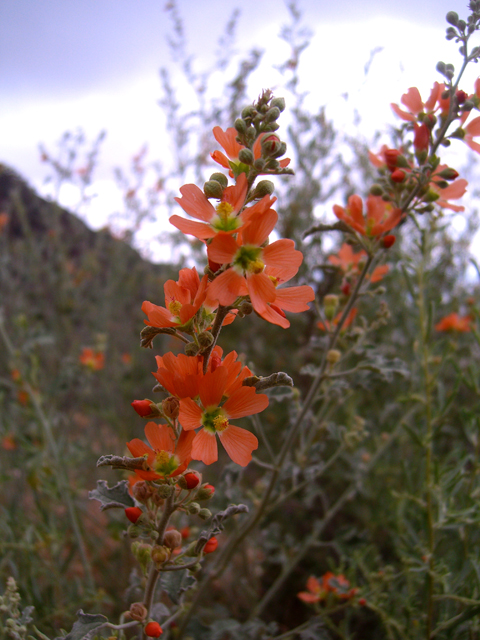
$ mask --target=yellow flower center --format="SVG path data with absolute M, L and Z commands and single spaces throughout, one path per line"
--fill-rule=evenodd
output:
M 213 424 L 216 431 L 220 431 L 221 432 L 225 430 L 229 425 L 228 419 L 221 415 L 219 415 L 213 419 Z
M 163 451 L 157 451 L 152 465 L 151 465 L 154 471 L 164 476 L 169 475 L 178 468 L 180 462 L 178 458 L 174 455 L 166 451 L 162 450 Z
M 174 316 L 178 316 L 182 307 L 182 305 L 179 301 L 175 300 L 174 300 L 168 304 L 168 309 Z
M 253 261 L 248 265 L 248 270 L 249 272 L 254 274 L 258 274 L 263 272 L 265 266 L 262 260 L 258 259 Z
M 233 231 L 238 228 L 241 222 L 234 214 L 234 208 L 230 203 L 222 201 L 216 207 L 217 216 L 212 219 L 210 224 L 218 231 Z
M 233 208 L 231 204 L 227 202 L 221 202 L 216 206 L 216 210 L 220 219 L 225 222 L 228 220 L 233 211 Z
M 271 280 L 275 287 L 277 287 L 279 283 L 279 279 L 273 276 L 269 276 L 270 281 Z

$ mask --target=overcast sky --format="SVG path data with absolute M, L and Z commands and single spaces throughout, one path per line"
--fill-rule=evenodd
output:
M 107 181 L 106 168 L 124 163 L 148 140 L 153 153 L 160 153 L 165 140 L 164 123 L 157 103 L 160 96 L 159 67 L 171 64 L 166 40 L 172 26 L 165 10 L 166 0 L 0 0 L 0 161 L 12 166 L 39 189 L 46 169 L 39 161 L 38 142 L 51 149 L 65 130 L 82 126 L 89 137 L 94 138 L 102 128 L 109 132 L 102 151 L 103 179 Z M 391 101 L 398 101 L 405 90 L 416 84 L 426 96 L 436 78 L 435 63 L 440 58 L 453 62 L 458 55 L 455 46 L 445 41 L 445 13 L 453 9 L 466 18 L 466 2 L 447 0 L 406 0 L 388 3 L 382 0 L 299 0 L 297 4 L 304 16 L 304 21 L 315 33 L 301 70 L 304 84 L 317 104 L 329 103 L 331 116 L 342 119 L 341 92 L 354 92 L 357 108 L 372 117 L 365 124 L 374 128 L 394 121 L 388 106 Z M 234 8 L 241 4 L 236 50 L 247 52 L 253 45 L 265 49 L 265 66 L 275 64 L 280 26 L 287 21 L 288 12 L 282 0 L 178 0 L 179 10 L 183 17 L 190 49 L 199 68 L 214 56 L 216 42 Z M 374 60 L 366 86 L 362 79 L 363 68 L 372 50 L 378 46 L 383 48 Z M 95 224 L 96 209 L 92 208 L 90 223 Z M 261 87 L 252 88 L 252 101 Z M 269 79 L 259 78 L 258 83 L 269 83 Z

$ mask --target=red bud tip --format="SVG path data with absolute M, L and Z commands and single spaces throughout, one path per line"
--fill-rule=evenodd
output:
M 400 169 L 396 169 L 392 172 L 391 176 L 391 180 L 396 183 L 400 183 L 403 182 L 406 176 L 405 172 Z
M 214 486 L 210 484 L 205 484 L 203 488 L 205 490 L 209 490 L 210 492 L 210 497 L 214 497 L 213 496 L 215 492 L 215 488 Z
M 164 632 L 158 622 L 151 621 L 145 626 L 144 631 L 147 636 L 157 638 Z
M 127 517 L 131 522 L 135 524 L 143 512 L 142 511 L 139 507 L 128 507 L 125 509 L 125 513 Z
M 396 168 L 397 164 L 397 159 L 401 154 L 401 152 L 396 149 L 389 149 L 385 150 L 384 155 L 387 166 L 390 171 L 392 171 Z
M 341 286 L 341 291 L 345 296 L 349 296 L 351 292 L 351 285 L 348 281 L 344 281 Z
M 462 90 L 458 90 L 456 93 L 457 103 L 460 105 L 464 103 L 468 97 L 468 95 Z
M 186 482 L 188 491 L 189 490 L 193 489 L 199 484 L 200 480 L 199 477 L 194 473 L 188 473 L 184 475 L 184 478 Z
M 385 249 L 390 249 L 388 248 L 392 247 L 396 240 L 396 237 L 393 235 L 386 235 L 383 239 L 383 245 Z
M 428 127 L 424 124 L 419 125 L 415 124 L 414 131 L 414 137 L 413 144 L 416 151 L 427 151 L 429 146 L 430 134 Z
M 207 554 L 212 552 L 216 550 L 218 546 L 218 541 L 216 537 L 212 537 L 205 545 L 203 550 L 204 554 Z
M 136 400 L 131 403 L 131 405 L 140 417 L 146 417 L 152 414 L 152 410 L 151 407 L 152 401 L 148 399 L 142 400 Z
M 365 606 L 366 604 L 367 603 L 365 598 L 360 598 L 358 601 L 359 605 L 361 606 Z

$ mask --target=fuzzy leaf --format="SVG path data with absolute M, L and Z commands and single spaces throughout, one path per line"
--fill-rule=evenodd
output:
M 80 640 L 91 637 L 90 634 L 108 621 L 106 617 L 100 614 L 85 614 L 81 609 L 77 611 L 78 620 L 74 623 L 71 631 L 63 638 L 57 638 L 54 640 Z
M 186 570 L 182 571 L 171 571 L 162 573 L 160 578 L 162 586 L 174 604 L 179 604 L 181 596 L 184 592 L 193 587 L 197 580 Z
M 134 506 L 135 502 L 128 492 L 128 482 L 125 480 L 120 481 L 114 486 L 110 488 L 105 480 L 97 480 L 97 488 L 89 492 L 89 499 L 97 500 L 102 503 L 101 510 L 102 511 L 113 508 L 123 508 Z

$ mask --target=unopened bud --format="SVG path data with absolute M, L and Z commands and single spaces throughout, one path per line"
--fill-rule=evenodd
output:
M 228 185 L 228 178 L 223 174 L 219 172 L 215 172 L 210 176 L 209 181 L 215 181 L 219 183 L 222 187 L 226 188 Z
M 255 109 L 252 105 L 248 105 L 242 110 L 241 115 L 242 119 L 246 119 L 253 118 L 255 114 Z
M 165 499 L 169 498 L 172 494 L 174 490 L 174 487 L 170 485 L 165 484 L 163 485 L 159 485 L 157 488 L 157 495 L 161 498 Z
M 215 488 L 210 484 L 205 484 L 197 491 L 196 496 L 195 496 L 197 500 L 202 501 L 208 500 L 212 498 L 215 492 Z
M 197 563 L 190 567 L 189 568 L 189 572 L 194 573 L 196 573 L 201 570 L 202 567 L 200 563 Z
M 275 156 L 278 152 L 280 148 L 282 143 L 279 137 L 275 134 L 271 134 L 263 137 L 261 144 L 263 153 L 264 156 L 276 157 Z
M 406 176 L 405 172 L 400 169 L 396 169 L 392 172 L 391 176 L 391 180 L 396 183 L 400 183 L 404 181 Z
M 238 155 L 238 159 L 244 164 L 248 165 L 252 165 L 254 161 L 254 157 L 253 153 L 250 149 L 246 148 L 244 148 L 239 151 Z
M 156 404 L 152 401 L 148 399 L 142 400 L 136 400 L 131 403 L 131 407 L 132 406 L 139 416 L 146 418 L 152 418 L 160 416 L 161 414 Z
M 151 551 L 151 558 L 155 565 L 159 565 L 166 561 L 170 556 L 170 550 L 167 546 L 159 545 L 154 547 Z
M 206 520 L 210 518 L 212 516 L 212 512 L 208 509 L 207 508 L 203 508 L 198 512 L 198 516 L 203 520 Z
M 430 203 L 434 202 L 439 199 L 440 195 L 431 189 L 430 188 L 423 198 L 424 203 L 425 202 Z
M 132 506 L 134 507 L 129 507 L 125 508 L 125 513 L 128 519 L 129 519 L 134 525 L 143 513 L 143 511 L 138 507 Z
M 151 621 L 145 626 L 144 631 L 146 636 L 151 637 L 158 638 L 163 632 L 163 631 L 159 623 L 154 621 Z
M 450 137 L 462 140 L 464 139 L 466 133 L 464 129 L 460 127 L 450 134 Z
M 448 167 L 441 171 L 436 174 L 436 175 L 445 180 L 449 180 L 450 181 L 455 179 L 458 178 L 459 174 L 455 169 Z
M 162 409 L 165 417 L 174 420 L 178 417 L 179 413 L 180 402 L 179 399 L 173 396 L 169 396 L 162 401 Z
M 457 103 L 460 105 L 464 103 L 468 97 L 468 96 L 465 91 L 461 90 L 457 90 L 456 95 Z
M 446 16 L 446 21 L 450 24 L 454 26 L 458 25 L 459 18 L 458 14 L 454 11 L 449 11 Z
M 188 356 L 196 356 L 198 353 L 200 349 L 198 345 L 194 342 L 192 341 L 185 345 L 185 354 Z
M 148 485 L 146 481 L 140 480 L 135 483 L 132 488 L 132 493 L 134 497 L 137 501 L 142 503 L 146 503 L 153 493 L 153 490 L 150 485 Z
M 241 118 L 237 118 L 234 123 L 234 126 L 237 132 L 241 134 L 245 133 L 246 129 L 246 125 L 245 121 Z
M 210 180 L 205 183 L 203 189 L 204 193 L 207 198 L 215 198 L 219 199 L 223 196 L 224 189 L 220 183 L 214 180 Z
M 393 235 L 389 234 L 389 235 L 384 236 L 382 240 L 383 246 L 385 249 L 389 249 L 395 243 L 396 239 L 397 238 Z
M 381 186 L 377 184 L 375 184 L 370 187 L 370 194 L 376 196 L 380 196 L 383 194 L 383 190 Z
M 133 539 L 137 538 L 141 535 L 143 531 L 142 527 L 133 524 L 128 527 L 127 531 L 127 535 L 131 538 Z
M 175 548 L 181 547 L 183 538 L 181 533 L 176 530 L 170 530 L 165 533 L 163 542 L 165 546 L 172 550 L 177 549 Z
M 326 359 L 328 363 L 332 366 L 334 365 L 340 360 L 341 356 L 341 352 L 338 350 L 332 349 L 327 352 Z
M 328 320 L 332 320 L 335 316 L 338 308 L 339 300 L 337 295 L 333 294 L 329 294 L 325 296 L 323 301 L 324 305 L 324 309 L 325 315 Z
M 259 158 L 255 160 L 254 164 L 254 168 L 258 171 L 263 171 L 265 167 L 265 161 L 263 158 Z
M 131 549 L 134 556 L 143 567 L 147 564 L 151 557 L 152 548 L 151 545 L 137 541 L 137 542 L 132 543 Z
M 129 611 L 129 616 L 131 619 L 143 622 L 146 618 L 148 614 L 148 611 L 144 604 L 140 602 L 136 602 L 131 604 Z
M 178 478 L 177 483 L 183 489 L 191 490 L 198 486 L 200 482 L 200 477 L 198 473 L 190 472 Z
M 199 345 L 203 348 L 209 347 L 213 342 L 214 340 L 212 333 L 209 331 L 204 331 L 199 334 L 198 334 L 197 338 Z
M 200 505 L 196 502 L 191 502 L 187 507 L 188 513 L 192 515 L 195 515 L 199 513 L 201 509 Z
M 214 536 L 210 538 L 206 544 L 203 549 L 203 553 L 206 554 L 211 553 L 216 550 L 218 546 L 218 542 L 217 538 Z
M 270 108 L 265 115 L 264 122 L 268 123 L 276 121 L 279 117 L 281 112 L 280 113 L 280 109 L 274 106 L 275 107 Z
M 270 103 L 271 107 L 275 107 L 279 109 L 282 113 L 285 109 L 285 99 L 281 97 L 277 97 L 279 98 L 273 98 Z
M 247 301 L 243 301 L 239 307 L 238 312 L 244 316 L 251 314 L 253 311 L 253 307 L 251 303 Z
M 262 198 L 266 195 L 271 195 L 275 189 L 275 185 L 269 180 L 262 180 L 256 185 L 254 193 L 254 198 Z

